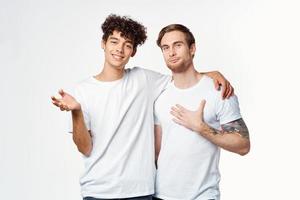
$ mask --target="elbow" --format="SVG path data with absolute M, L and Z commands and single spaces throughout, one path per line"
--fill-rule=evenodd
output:
M 86 144 L 78 145 L 77 146 L 78 151 L 86 157 L 89 157 L 91 155 L 92 149 L 92 144 L 90 143 Z
M 74 137 L 73 136 L 73 140 L 77 147 L 78 151 L 86 157 L 89 157 L 91 155 L 92 149 L 92 141 L 86 140 L 81 140 Z
M 155 162 L 157 162 L 159 154 L 160 153 L 155 152 Z
M 238 153 L 239 155 L 244 156 L 249 153 L 250 149 L 251 148 L 245 148 L 241 149 Z
M 92 149 L 92 148 L 79 149 L 78 147 L 78 151 L 86 157 L 89 157 L 91 155 Z
M 241 148 L 239 150 L 237 153 L 242 156 L 244 156 L 249 153 L 250 149 L 250 142 L 246 142 L 248 143 Z
M 92 152 L 81 152 L 85 157 L 89 157 L 91 153 Z

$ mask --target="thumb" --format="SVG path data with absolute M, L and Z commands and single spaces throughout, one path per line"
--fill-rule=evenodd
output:
M 60 88 L 59 93 L 62 97 L 63 95 L 64 97 L 65 93 L 62 88 L 61 90 Z
M 206 100 L 202 100 L 200 103 L 198 110 L 199 112 L 203 113 L 204 108 L 206 103 Z

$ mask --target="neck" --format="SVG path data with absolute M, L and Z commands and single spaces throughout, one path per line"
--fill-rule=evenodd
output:
M 174 82 L 174 84 L 177 88 L 184 89 L 191 87 L 197 83 L 201 79 L 202 75 L 198 72 L 195 69 L 193 65 L 191 65 L 188 69 L 182 72 L 177 72 L 179 73 L 173 72 L 172 74 Z
M 96 79 L 100 81 L 113 81 L 121 79 L 123 77 L 125 70 L 125 66 L 120 68 L 112 67 L 114 66 L 109 66 L 108 64 L 104 64 L 104 66 L 101 72 L 95 76 Z

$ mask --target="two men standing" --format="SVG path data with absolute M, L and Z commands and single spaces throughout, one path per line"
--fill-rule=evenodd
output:
M 102 199 L 137 199 L 142 200 L 151 199 L 154 192 L 156 170 L 155 166 L 154 133 L 154 113 L 153 109 L 155 100 L 161 101 L 159 95 L 172 84 L 171 77 L 138 67 L 124 69 L 130 58 L 134 56 L 137 50 L 137 46 L 143 44 L 146 39 L 146 28 L 141 24 L 129 18 L 110 14 L 102 25 L 103 34 L 102 42 L 105 58 L 102 71 L 97 75 L 89 78 L 78 85 L 73 96 L 61 90 L 60 92 L 61 98 L 52 97 L 52 103 L 64 111 L 72 111 L 72 127 L 73 139 L 79 151 L 84 155 L 85 171 L 80 181 L 83 198 L 87 200 Z M 217 131 L 211 128 L 200 119 L 187 114 L 185 120 L 192 119 L 192 123 L 185 124 L 180 116 L 175 122 L 190 128 L 197 127 L 194 131 L 202 132 L 203 127 L 212 131 Z M 224 87 L 228 84 L 220 73 L 206 73 L 214 79 L 217 83 L 221 82 Z M 230 96 L 232 92 L 232 87 L 223 88 L 223 96 Z M 162 121 L 162 130 L 158 135 L 162 135 L 162 144 L 169 141 L 164 140 L 165 129 Z M 176 57 L 170 60 L 174 64 L 182 62 L 183 57 Z M 173 115 L 182 116 L 181 112 L 175 109 Z M 174 81 L 177 85 L 177 77 L 173 75 Z M 159 165 L 163 156 L 159 156 Z M 174 200 L 183 198 L 174 196 Z M 161 154 L 165 150 L 162 145 Z M 204 137 L 199 132 L 198 137 Z M 207 142 L 212 142 L 207 136 Z M 236 121 L 229 121 L 236 125 Z M 165 46 L 160 45 L 163 51 Z M 231 120 L 238 120 L 238 115 L 236 118 Z M 226 145 L 220 146 L 226 149 Z M 186 195 L 184 199 L 190 199 Z M 213 146 L 219 143 L 212 143 Z M 200 126 L 196 123 L 201 122 Z M 177 150 L 180 152 L 180 146 Z

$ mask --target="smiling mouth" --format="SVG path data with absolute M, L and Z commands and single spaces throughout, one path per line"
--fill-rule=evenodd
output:
M 117 60 L 121 60 L 125 57 L 119 55 L 113 54 L 112 53 L 113 58 L 115 58 Z

